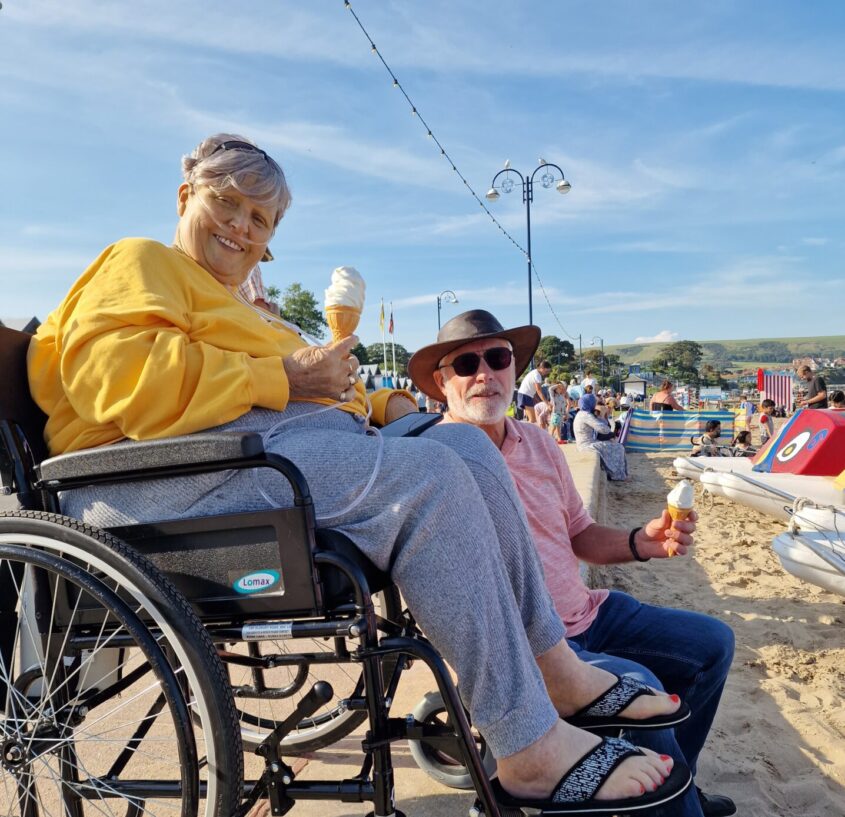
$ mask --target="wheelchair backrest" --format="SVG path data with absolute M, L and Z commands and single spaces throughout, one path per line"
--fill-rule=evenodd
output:
M 32 335 L 0 326 L 0 480 L 6 494 L 10 489 L 17 494 L 21 505 L 32 508 L 37 501 L 30 488 L 34 478 L 33 466 L 48 456 L 43 436 L 46 417 L 32 399 L 27 375 L 27 353 Z
M 47 456 L 43 435 L 46 417 L 30 396 L 26 361 L 31 335 L 4 327 L 0 327 L 0 409 L 0 420 L 17 424 L 23 431 L 36 461 L 39 462 Z

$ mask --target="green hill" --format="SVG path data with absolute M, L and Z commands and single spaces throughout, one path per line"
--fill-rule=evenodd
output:
M 724 365 L 757 364 L 789 364 L 796 358 L 809 356 L 827 358 L 845 357 L 845 335 L 840 336 L 698 341 L 704 350 L 703 362 L 719 362 Z M 658 343 L 636 344 L 604 346 L 606 353 L 618 355 L 625 364 L 650 362 L 659 352 L 670 343 Z

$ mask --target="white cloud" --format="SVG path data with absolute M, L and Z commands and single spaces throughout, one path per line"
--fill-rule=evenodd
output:
M 826 245 L 829 241 L 829 239 L 824 237 L 807 237 L 802 239 L 802 243 L 809 246 L 821 246 Z
M 672 342 L 677 340 L 680 336 L 678 332 L 665 329 L 655 335 L 650 337 L 641 336 L 635 338 L 633 342 L 643 344 L 661 342 Z

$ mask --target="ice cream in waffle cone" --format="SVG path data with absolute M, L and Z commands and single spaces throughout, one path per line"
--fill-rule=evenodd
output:
M 692 483 L 687 480 L 681 480 L 669 493 L 667 497 L 667 508 L 670 516 L 674 522 L 687 519 L 693 510 L 694 502 L 694 487 Z M 676 555 L 674 548 L 669 547 L 669 557 Z
M 360 320 L 361 311 L 348 306 L 327 306 L 325 309 L 326 319 L 334 341 L 337 341 L 350 335 L 355 331 Z
M 331 284 L 325 291 L 325 314 L 334 342 L 353 334 L 359 323 L 364 304 L 365 292 L 365 284 L 363 279 L 354 267 L 344 266 L 335 269 L 332 274 Z
M 688 517 L 692 510 L 692 508 L 681 508 L 668 503 L 668 510 L 671 517 L 674 521 L 684 520 Z

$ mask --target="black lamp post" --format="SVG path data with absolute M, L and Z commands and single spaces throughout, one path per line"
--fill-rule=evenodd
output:
M 458 299 L 454 292 L 450 290 L 447 290 L 440 293 L 437 297 L 438 330 L 439 333 L 441 326 L 441 307 L 442 303 L 451 303 L 458 304 Z
M 497 200 L 500 196 L 499 190 L 505 193 L 510 193 L 516 184 L 509 174 L 513 174 L 520 180 L 522 187 L 523 201 L 526 206 L 527 240 L 529 323 L 533 323 L 532 282 L 531 229 L 530 215 L 533 198 L 533 190 L 534 178 L 538 172 L 543 171 L 540 181 L 544 188 L 550 188 L 553 184 L 559 193 L 566 194 L 571 190 L 571 184 L 565 178 L 561 168 L 540 158 L 538 166 L 529 176 L 524 176 L 518 171 L 510 167 L 509 161 L 505 163 L 505 168 L 497 173 L 493 178 L 490 189 L 486 194 L 486 198 L 492 202 Z M 503 177 L 499 188 L 496 182 Z M 560 174 L 560 179 L 555 175 L 554 170 Z

